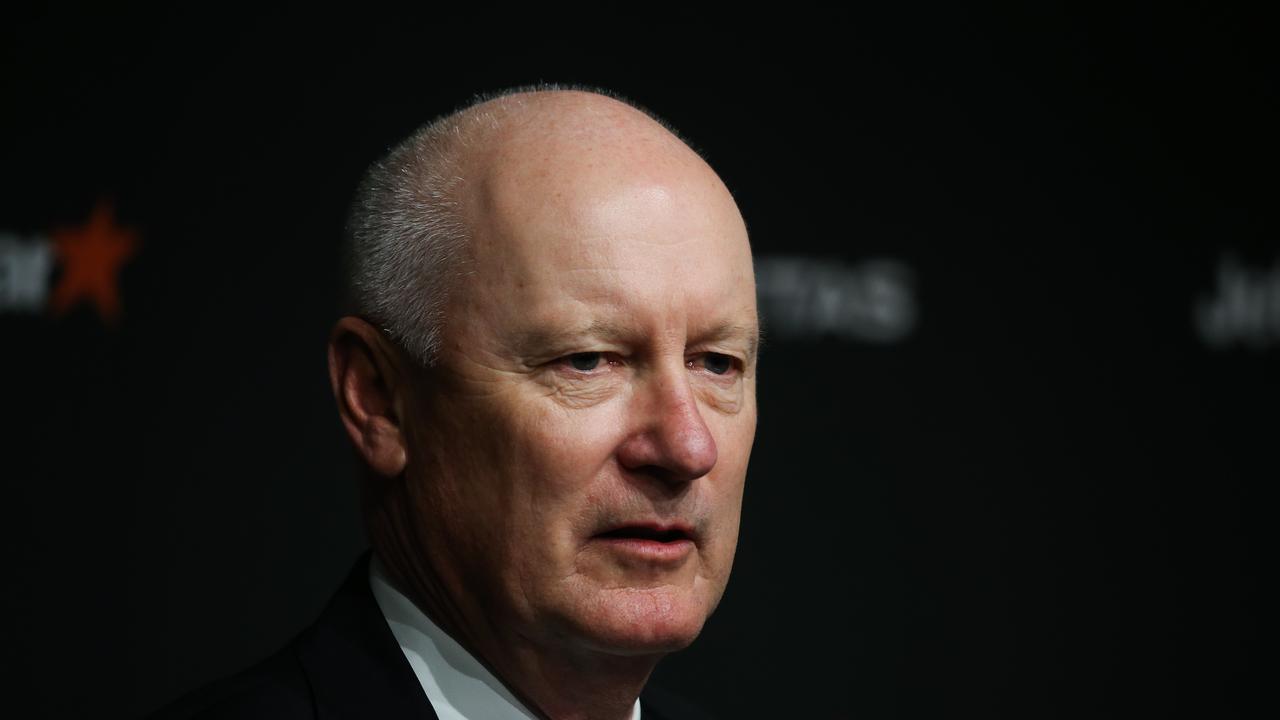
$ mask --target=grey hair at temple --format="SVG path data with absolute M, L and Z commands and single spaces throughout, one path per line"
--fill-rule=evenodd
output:
M 466 105 L 421 127 L 368 169 L 359 186 L 348 216 L 343 257 L 343 313 L 361 316 L 376 325 L 423 366 L 433 366 L 438 358 L 446 301 L 451 287 L 461 279 L 460 262 L 464 257 L 469 236 L 459 208 L 459 189 L 463 182 L 461 157 L 480 129 L 498 127 L 506 110 L 523 105 L 521 94 L 552 91 L 578 91 L 604 95 L 641 111 L 689 145 L 668 123 L 637 104 L 610 91 L 588 86 L 542 83 L 478 95 Z M 477 111 L 478 106 L 500 98 L 508 99 Z

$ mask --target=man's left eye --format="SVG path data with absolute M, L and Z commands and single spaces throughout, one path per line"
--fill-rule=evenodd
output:
M 734 367 L 734 358 L 728 355 L 717 353 L 708 353 L 702 356 L 702 364 L 709 372 L 719 375 L 724 375 L 730 373 Z
M 582 372 L 589 372 L 597 368 L 603 359 L 602 353 L 596 352 L 584 352 L 572 354 L 568 358 L 568 362 L 573 369 Z

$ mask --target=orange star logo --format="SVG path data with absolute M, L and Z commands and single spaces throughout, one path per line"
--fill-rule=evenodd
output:
M 118 277 L 121 266 L 133 255 L 139 243 L 136 232 L 116 225 L 112 205 L 106 202 L 99 202 L 85 224 L 78 227 L 60 229 L 50 234 L 63 270 L 50 301 L 51 308 L 57 315 L 63 315 L 79 302 L 86 301 L 94 304 L 105 322 L 114 323 L 118 320 L 121 307 L 118 284 Z

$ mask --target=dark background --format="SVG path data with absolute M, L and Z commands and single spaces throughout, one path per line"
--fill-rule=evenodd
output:
M 907 336 L 888 342 L 770 327 L 759 385 L 761 417 L 733 583 L 700 641 L 660 665 L 655 679 L 725 717 L 1231 717 L 1272 698 L 1261 669 L 1274 644 L 1270 485 L 1276 479 L 1280 289 L 1273 26 L 1224 6 L 1192 12 L 1163 5 L 1088 14 L 1067 7 L 990 11 L 910 7 L 894 17 L 842 14 L 705 21 L 657 10 L 597 18 L 544 11 L 534 23 L 428 12 L 317 16 L 307 5 L 243 15 L 110 13 L 66 7 L 17 13 L 2 24 L 0 230 L 32 241 L 83 222 L 96 202 L 108 199 L 142 245 L 119 275 L 124 314 L 110 325 L 93 309 L 0 313 L 5 632 L 5 702 L 31 718 L 141 715 L 196 685 L 265 656 L 313 619 L 363 546 L 355 504 L 355 467 L 330 398 L 323 349 L 336 304 L 337 245 L 346 202 L 363 167 L 411 129 L 482 91 L 543 80 L 608 86 L 666 117 L 701 149 L 737 197 L 760 259 L 788 255 L 838 269 L 886 258 L 910 270 L 917 320 Z M 1216 335 L 1199 329 L 1196 313 L 1225 292 L 1233 298 Z

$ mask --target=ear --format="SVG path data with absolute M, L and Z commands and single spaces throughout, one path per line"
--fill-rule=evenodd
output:
M 374 473 L 389 478 L 400 476 L 407 463 L 407 429 L 398 408 L 407 407 L 408 398 L 399 396 L 409 390 L 402 368 L 402 359 L 396 349 L 377 329 L 361 318 L 348 316 L 340 319 L 331 333 L 328 346 L 329 375 L 341 418 L 356 450 Z

